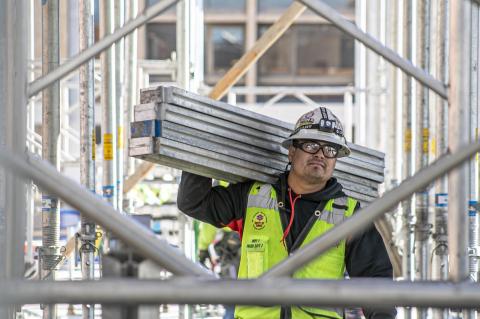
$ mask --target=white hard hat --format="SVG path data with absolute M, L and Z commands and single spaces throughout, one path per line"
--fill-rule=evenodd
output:
M 294 130 L 290 136 L 285 140 L 283 141 L 282 146 L 288 149 L 292 144 L 293 140 L 313 140 L 322 141 L 333 144 L 339 147 L 338 157 L 342 157 L 349 156 L 350 150 L 345 139 L 344 134 L 343 127 L 339 119 L 328 109 L 324 107 L 320 107 L 301 116 L 297 122 Z

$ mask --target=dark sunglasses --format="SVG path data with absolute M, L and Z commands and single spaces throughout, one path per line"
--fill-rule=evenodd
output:
M 338 147 L 329 144 L 323 145 L 317 142 L 313 141 L 295 141 L 294 140 L 293 145 L 295 148 L 299 148 L 303 151 L 310 154 L 315 154 L 319 152 L 319 150 L 322 150 L 323 155 L 327 158 L 336 158 L 338 155 Z

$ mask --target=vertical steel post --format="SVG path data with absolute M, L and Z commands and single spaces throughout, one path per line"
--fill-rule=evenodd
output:
M 390 112 L 390 105 L 387 106 L 387 97 L 388 79 L 387 66 L 391 65 L 384 58 L 379 56 L 380 61 L 377 70 L 379 81 L 380 96 L 379 97 L 380 117 L 379 126 L 379 149 L 385 151 L 387 147 L 387 130 L 388 115 Z M 386 46 L 387 40 L 387 10 L 388 6 L 385 0 L 380 0 L 379 40 Z
M 404 100 L 403 109 L 403 122 L 402 120 L 404 139 L 403 172 L 403 180 L 413 175 L 414 165 L 412 155 L 412 139 L 413 105 L 412 92 L 413 82 L 411 77 L 404 74 L 403 79 Z M 414 237 L 415 215 L 412 198 L 402 203 L 403 215 L 403 234 L 404 238 L 403 255 L 403 274 L 404 280 L 413 281 L 414 277 Z M 404 26 L 403 42 L 404 58 L 412 61 L 412 36 L 413 32 L 412 19 L 412 0 L 404 0 L 403 20 Z M 410 308 L 405 308 L 405 318 L 410 319 L 412 315 Z
M 138 77 L 137 70 L 137 31 L 135 30 L 125 38 L 125 46 L 126 50 L 125 57 L 126 64 L 125 73 L 125 96 L 124 103 L 125 101 L 124 110 L 124 128 L 128 128 L 129 128 L 129 123 L 133 121 L 133 107 L 137 102 L 137 81 Z M 130 20 L 137 16 L 138 10 L 138 1 L 134 0 L 127 0 L 126 7 L 126 20 Z M 124 171 L 126 175 L 131 175 L 133 172 L 133 158 L 128 158 L 128 148 L 124 148 L 126 152 L 124 156 L 125 159 L 124 164 Z M 128 136 L 128 129 L 127 129 L 125 135 Z
M 366 122 L 361 124 L 363 124 L 368 128 L 365 133 L 366 137 L 366 145 L 378 149 L 380 146 L 380 137 L 382 134 L 380 133 L 382 106 L 380 103 L 381 77 L 381 57 L 371 50 L 367 50 L 365 63 L 366 65 L 366 86 L 368 90 L 366 94 Z M 366 31 L 374 37 L 379 38 L 380 32 L 380 0 L 368 0 L 366 7 Z
M 476 158 L 469 161 L 469 221 L 469 238 L 469 267 L 470 279 L 475 282 L 478 281 L 479 259 L 478 242 L 478 229 L 479 225 L 478 212 L 478 153 Z M 470 110 L 469 114 L 470 124 L 470 141 L 474 143 L 477 139 L 478 121 L 478 84 L 477 79 L 478 75 L 479 43 L 479 5 L 475 2 L 471 2 L 471 44 L 470 59 L 471 63 L 470 68 Z M 472 319 L 477 319 L 476 310 L 468 310 L 467 318 Z
M 61 258 L 59 243 L 60 235 L 60 203 L 58 198 L 49 194 L 42 194 L 42 246 L 40 250 L 41 259 L 42 279 L 55 280 L 57 265 Z M 43 158 L 59 169 L 60 167 L 60 129 L 61 125 L 60 104 L 60 83 L 57 81 L 43 91 L 42 100 L 42 154 Z M 42 2 L 42 74 L 45 75 L 59 66 L 59 0 L 47 0 Z M 44 309 L 43 318 L 56 318 L 56 309 L 55 305 L 47 305 Z
M 429 221 L 429 194 L 428 188 L 417 191 L 415 196 L 416 202 L 415 248 L 416 273 L 415 278 L 421 280 L 427 280 L 429 267 L 429 241 L 431 228 Z M 416 149 L 415 153 L 417 170 L 427 166 L 429 162 L 430 124 L 429 109 L 429 89 L 422 85 L 417 83 L 416 100 Z M 430 0 L 417 0 L 417 31 L 418 29 L 416 45 L 417 50 L 416 55 L 417 65 L 429 73 L 430 65 Z M 427 318 L 427 309 L 419 309 L 417 312 L 417 318 Z
M 353 110 L 353 96 L 352 92 L 346 92 L 345 91 L 343 100 L 345 111 L 344 124 L 345 122 L 345 136 L 348 141 L 352 141 L 353 118 L 353 114 L 352 116 Z
M 195 3 L 195 0 L 182 0 L 177 3 L 177 25 L 176 23 L 177 39 L 176 43 L 177 49 L 177 84 L 181 87 L 187 90 L 191 90 L 192 80 L 191 82 L 192 52 L 192 39 L 193 34 L 191 31 L 192 8 Z M 185 251 L 185 237 L 186 224 L 190 222 L 185 218 L 179 218 L 180 229 L 179 236 L 182 242 L 181 246 L 183 251 Z M 192 315 L 191 306 L 187 305 L 179 306 L 179 318 L 185 318 L 183 319 L 191 318 Z
M 102 134 L 103 156 L 103 188 L 102 186 L 103 197 L 116 209 L 116 184 L 117 180 L 116 175 L 116 161 L 115 163 L 117 129 L 116 131 L 116 109 L 115 98 L 116 94 L 115 85 L 115 44 L 112 47 L 104 51 L 101 55 L 102 87 Z M 112 33 L 114 29 L 114 4 L 113 0 L 100 0 L 100 33 L 102 37 Z
M 434 240 L 432 273 L 432 279 L 446 281 L 448 278 L 448 259 L 447 212 L 448 198 L 447 177 L 443 176 L 435 181 L 435 212 L 434 231 L 433 238 Z M 436 17 L 436 29 L 434 33 L 434 40 L 435 46 L 433 50 L 436 57 L 435 66 L 435 77 L 446 83 L 448 80 L 448 65 L 449 61 L 448 56 L 449 37 L 448 28 L 448 12 L 449 0 L 444 1 L 439 1 L 436 6 L 436 12 L 434 16 Z M 435 105 L 436 113 L 435 122 L 436 152 L 435 157 L 438 158 L 447 151 L 448 131 L 448 101 L 435 96 Z M 448 318 L 448 310 L 444 309 L 434 309 L 433 314 L 433 318 L 438 319 L 444 319 Z
M 35 187 L 33 183 L 29 182 L 26 189 L 27 203 L 26 237 L 26 254 L 25 259 L 26 263 L 33 266 L 35 264 L 34 255 L 33 239 L 34 223 L 34 216 L 35 204 L 34 200 L 35 194 Z M 29 82 L 33 81 L 35 77 L 34 69 L 35 51 L 35 27 L 34 23 L 35 19 L 34 0 L 28 0 L 28 7 L 28 52 L 27 77 Z M 35 132 L 35 102 L 33 98 L 28 104 L 27 109 L 27 135 L 28 131 Z M 29 152 L 35 152 L 35 146 L 30 142 Z
M 80 76 L 79 100 L 80 108 L 80 182 L 95 194 L 95 158 L 96 154 L 95 133 L 95 115 L 94 108 L 95 104 L 94 87 L 94 59 L 79 68 Z M 90 280 L 94 279 L 94 262 L 96 231 L 96 226 L 94 222 L 82 215 L 81 220 L 81 230 L 80 235 L 81 245 L 80 249 L 82 280 Z M 81 52 L 94 43 L 94 0 L 79 1 L 79 29 L 80 39 L 79 48 Z M 82 305 L 83 319 L 93 319 L 95 315 L 94 310 L 94 305 Z
M 480 68 L 477 67 L 476 78 L 472 78 L 471 81 L 477 84 L 477 125 L 475 137 L 478 140 L 480 137 L 480 101 L 479 103 L 480 97 L 479 98 L 480 88 Z M 480 195 L 480 154 L 477 154 L 476 158 L 477 180 L 477 188 L 478 186 L 477 195 L 477 202 L 480 201 L 479 197 Z M 480 4 L 478 4 L 477 9 L 479 13 L 479 18 L 477 30 L 477 36 L 480 37 Z M 480 64 L 480 39 L 479 39 L 477 55 L 477 65 Z M 477 227 L 477 236 L 476 240 L 480 243 L 480 224 Z M 476 249 L 477 247 L 476 254 L 480 260 L 480 247 L 478 243 Z M 477 282 L 480 277 L 480 264 L 477 270 Z M 479 213 L 480 213 L 477 209 L 477 218 L 480 218 Z
M 387 136 L 387 141 L 385 150 L 386 154 L 386 174 L 387 182 L 386 186 L 389 190 L 393 185 L 398 183 L 399 176 L 395 173 L 397 172 L 395 168 L 398 164 L 397 160 L 397 150 L 396 137 L 398 121 L 401 117 L 397 118 L 397 110 L 399 106 L 397 99 L 397 73 L 400 71 L 395 67 L 389 64 L 386 67 L 388 79 L 387 86 L 388 84 L 387 91 L 391 93 L 387 95 L 387 103 L 390 107 L 387 113 L 387 120 L 385 124 L 385 130 L 383 134 Z M 398 1 L 392 2 L 387 1 L 386 15 L 382 18 L 385 20 L 384 25 L 386 29 L 386 44 L 398 53 L 398 46 L 396 41 L 399 34 L 397 25 L 399 20 L 398 13 Z
M 402 123 L 404 103 L 404 89 L 403 72 L 395 67 L 395 84 L 396 82 L 395 91 L 395 102 L 396 108 L 392 115 L 395 121 L 395 158 L 394 156 L 395 164 L 395 175 L 397 180 L 394 185 L 396 185 L 402 180 L 402 166 L 403 146 Z M 395 40 L 397 51 L 400 55 L 404 55 L 404 43 L 403 39 L 404 35 L 404 11 L 405 7 L 402 1 L 396 1 L 393 9 L 397 19 L 395 26 L 397 31 L 395 38 Z
M 449 149 L 453 153 L 469 141 L 469 111 L 470 71 L 471 37 L 471 0 L 466 0 L 450 1 L 450 19 L 449 73 L 450 81 L 449 104 L 449 122 L 448 131 Z M 450 279 L 455 282 L 459 282 L 468 279 L 468 258 L 467 254 L 468 240 L 468 217 L 467 196 L 468 165 L 464 164 L 455 170 L 451 171 L 448 176 L 449 201 L 448 208 L 448 218 L 449 230 L 448 239 L 450 270 Z
M 119 211 L 123 211 L 123 191 L 124 169 L 123 163 L 124 161 L 125 143 L 124 118 L 124 68 L 125 70 L 124 61 L 124 37 L 115 43 L 115 89 L 116 93 L 115 97 L 116 113 L 117 138 L 116 159 L 116 175 L 117 179 L 116 183 L 117 201 L 117 207 Z M 117 29 L 123 26 L 125 22 L 125 0 L 117 0 L 114 5 L 115 29 Z
M 193 73 L 193 77 L 192 81 L 191 86 L 192 91 L 198 92 L 199 87 L 203 84 L 204 78 L 204 37 L 204 11 L 203 0 L 195 0 L 192 6 L 192 29 L 195 35 L 192 40 L 192 49 Z
M 416 193 L 416 219 L 417 221 L 415 229 L 416 234 L 415 238 L 416 244 L 415 250 L 416 254 L 416 278 L 422 280 L 428 279 L 428 257 L 429 253 L 428 244 L 430 229 L 428 218 L 428 210 L 429 204 L 428 189 L 424 189 Z M 418 170 L 428 165 L 429 159 L 429 139 L 430 135 L 429 128 L 430 124 L 429 111 L 429 89 L 420 84 L 417 84 L 416 115 L 416 132 L 417 136 L 416 143 L 416 169 Z M 430 0 L 417 0 L 417 30 L 419 30 L 417 37 L 417 53 L 416 55 L 417 65 L 429 73 L 430 35 Z
M 355 64 L 356 68 L 355 73 L 355 87 L 361 89 L 356 95 L 358 101 L 356 105 L 358 117 L 356 124 L 357 131 L 355 135 L 356 139 L 355 143 L 365 145 L 366 141 L 366 95 L 367 97 L 366 86 L 366 47 L 358 41 L 355 41 Z M 355 0 L 355 17 L 356 23 L 364 32 L 366 29 L 366 8 L 367 4 L 366 0 Z
M 176 30 L 177 38 L 176 36 L 177 68 L 177 84 L 186 90 L 190 90 L 190 63 L 191 59 L 190 54 L 190 39 L 191 35 L 190 30 L 190 7 L 192 0 L 182 0 L 177 3 L 177 17 Z
M 0 122 L 0 146 L 9 148 L 12 152 L 21 153 L 25 151 L 26 141 L 26 110 L 27 98 L 26 94 L 27 78 L 27 23 L 28 15 L 26 11 L 28 3 L 24 1 L 7 0 L 0 2 L 0 57 Z M 25 208 L 25 183 L 1 167 L 0 172 L 0 248 L 0 279 L 23 279 L 24 263 L 24 256 L 23 251 L 25 240 L 26 213 Z M 11 319 L 16 318 L 14 306 L 0 306 L 0 317 Z

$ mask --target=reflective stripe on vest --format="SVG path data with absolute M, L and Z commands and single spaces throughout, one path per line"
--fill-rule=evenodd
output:
M 263 184 L 256 182 L 252 187 L 249 194 L 243 229 L 241 258 L 239 270 L 239 278 L 256 278 L 284 259 L 288 257 L 288 251 L 281 241 L 283 233 L 283 228 L 278 208 L 277 195 L 271 184 Z M 294 273 L 294 278 L 303 279 L 340 279 L 344 278 L 345 262 L 345 240 L 337 245 Z M 300 247 L 305 245 L 336 225 L 342 222 L 352 214 L 356 205 L 356 200 L 344 197 L 327 201 L 324 210 L 313 212 L 318 217 Z M 305 307 L 292 307 L 292 319 L 322 318 L 341 318 L 343 314 L 343 309 Z M 263 307 L 237 306 L 235 312 L 235 318 L 255 318 L 276 319 L 280 318 L 281 307 Z

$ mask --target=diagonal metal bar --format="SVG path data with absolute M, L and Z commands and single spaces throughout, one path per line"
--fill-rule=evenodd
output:
M 379 41 L 360 29 L 354 24 L 344 18 L 335 10 L 320 0 L 296 0 L 305 5 L 313 11 L 327 20 L 344 32 L 348 34 L 399 68 L 407 74 L 413 77 L 426 86 L 431 89 L 444 99 L 448 98 L 447 86 L 421 69 L 415 66 L 409 61 L 403 58 L 391 49 L 385 46 Z
M 30 83 L 27 89 L 27 96 L 30 97 L 34 96 L 53 83 L 59 80 L 109 47 L 117 41 L 134 31 L 136 28 L 140 27 L 161 13 L 167 10 L 179 0 L 163 0 L 147 9 L 141 13 L 134 19 L 125 24 L 123 27 L 118 29 L 114 32 L 106 36 L 94 45 L 83 51 L 48 74 Z
M 0 148 L 0 163 L 11 170 L 19 176 L 32 180 L 43 189 L 59 197 L 86 216 L 111 231 L 127 244 L 134 248 L 141 255 L 152 260 L 169 271 L 176 275 L 189 276 L 194 275 L 208 277 L 213 276 L 203 267 L 190 261 L 178 250 L 170 246 L 167 242 L 157 239 L 154 234 L 149 231 L 143 226 L 124 215 L 120 214 L 110 205 L 79 184 L 64 176 L 48 163 L 40 159 L 35 158 L 27 154 L 24 157 L 13 153 L 4 148 Z
M 457 153 L 445 155 L 427 167 L 423 168 L 413 176 L 405 180 L 397 187 L 387 192 L 379 199 L 370 204 L 368 207 L 362 209 L 344 222 L 314 240 L 294 253 L 288 258 L 275 266 L 270 270 L 262 275 L 263 278 L 270 278 L 278 276 L 288 276 L 329 249 L 348 236 L 354 236 L 371 225 L 378 217 L 395 207 L 395 205 L 412 195 L 416 191 L 425 187 L 437 178 L 445 174 L 473 156 L 476 153 L 480 151 L 480 142 L 475 143 L 459 147 Z
M 126 304 L 227 304 L 268 306 L 273 305 L 300 305 L 335 306 L 389 307 L 398 306 L 476 308 L 480 299 L 480 284 L 468 282 L 454 284 L 446 282 L 395 282 L 391 280 L 375 278 L 342 280 L 299 280 L 287 278 L 278 278 L 261 282 L 256 280 L 206 280 L 185 277 L 166 280 L 144 280 L 122 279 L 115 280 L 50 282 L 10 281 L 1 282 L 0 303 L 34 304 L 69 303 Z

